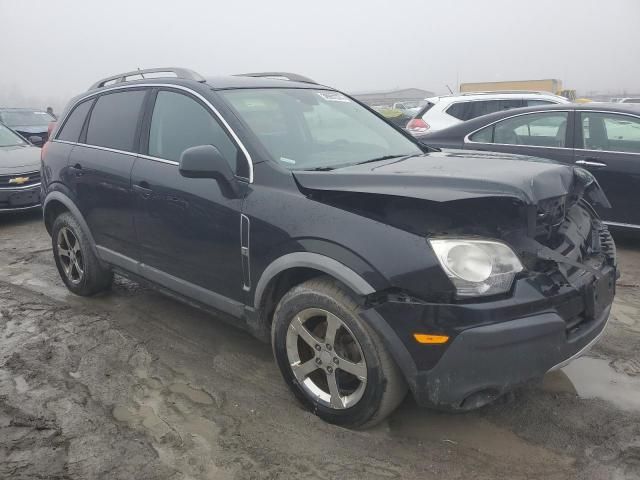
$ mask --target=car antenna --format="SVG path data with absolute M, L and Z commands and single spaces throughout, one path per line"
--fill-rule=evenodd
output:
M 450 87 L 448 86 L 450 85 L 445 85 L 449 91 L 452 96 L 454 93 Z

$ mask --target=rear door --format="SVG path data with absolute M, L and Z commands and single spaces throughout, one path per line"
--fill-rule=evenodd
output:
M 134 198 L 131 187 L 130 176 L 137 154 L 143 106 L 148 89 L 136 88 L 103 93 L 93 104 L 88 119 L 85 124 L 79 142 L 70 153 L 68 164 L 70 185 L 76 197 L 76 202 L 86 221 L 98 246 L 134 259 L 138 256 L 137 241 L 133 223 Z
M 213 145 L 217 147 L 240 178 L 248 175 L 247 159 L 213 111 L 202 99 L 190 92 L 168 88 L 155 90 L 145 121 L 143 151 L 132 172 L 132 182 L 136 195 L 137 209 L 135 219 L 142 256 L 144 274 L 167 287 L 232 314 L 244 297 L 240 239 L 242 198 L 227 198 L 215 179 L 184 178 L 179 171 L 179 160 L 183 151 L 192 146 Z
M 591 171 L 597 179 L 612 205 L 612 209 L 602 209 L 599 213 L 607 222 L 640 226 L 640 117 L 618 113 L 591 111 L 579 111 L 575 129 L 576 145 L 574 156 L 575 163 Z
M 465 149 L 494 151 L 540 157 L 568 163 L 573 163 L 573 150 L 568 147 L 572 144 L 573 136 L 571 127 L 573 120 L 572 112 L 568 111 L 553 110 L 544 112 L 537 112 L 515 115 L 496 122 L 472 133 L 465 140 Z

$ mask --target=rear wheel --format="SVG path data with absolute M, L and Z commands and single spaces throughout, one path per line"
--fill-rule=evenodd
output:
M 385 418 L 404 398 L 407 388 L 401 373 L 376 333 L 359 316 L 360 307 L 355 297 L 342 285 L 326 276 L 310 280 L 290 290 L 277 305 L 272 328 L 272 343 L 275 357 L 285 380 L 297 397 L 311 410 L 326 421 L 347 427 L 364 428 L 371 426 Z
M 86 296 L 94 294 L 109 288 L 113 279 L 113 275 L 111 271 L 103 267 L 93 252 L 89 240 L 73 215 L 67 212 L 58 216 L 53 223 L 52 232 L 52 247 L 57 268 L 62 279 L 69 290 L 76 294 Z

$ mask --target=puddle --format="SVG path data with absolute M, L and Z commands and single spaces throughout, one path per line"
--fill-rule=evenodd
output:
M 444 413 L 420 408 L 411 401 L 407 401 L 393 414 L 389 421 L 390 432 L 394 436 L 409 438 L 416 440 L 435 442 L 454 447 L 470 448 L 487 455 L 508 460 L 520 464 L 527 464 L 558 465 L 569 466 L 574 462 L 571 457 L 559 455 L 542 447 L 529 443 L 510 431 L 500 427 L 480 417 L 472 412 L 466 413 Z
M 559 371 L 548 373 L 543 380 L 543 389 L 554 392 L 562 392 L 574 394 L 581 398 L 588 399 L 598 398 L 609 402 L 624 410 L 640 411 L 640 377 L 627 375 L 616 371 L 610 366 L 608 361 L 590 357 L 580 357 Z

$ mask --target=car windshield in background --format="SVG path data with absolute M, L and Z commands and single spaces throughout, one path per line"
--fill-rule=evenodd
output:
M 56 120 L 45 112 L 35 111 L 21 111 L 5 111 L 1 113 L 2 121 L 7 125 L 12 127 L 21 126 L 41 126 L 48 125 L 48 123 Z
M 27 143 L 20 137 L 6 127 L 0 123 L 0 147 L 14 146 L 19 145 L 26 145 Z
M 346 166 L 378 159 L 423 154 L 418 146 L 385 122 L 341 93 L 327 90 L 297 89 L 243 89 L 223 91 L 223 95 L 262 143 L 274 159 L 281 165 L 292 170 L 334 168 Z

